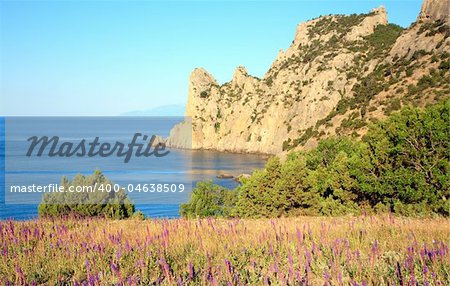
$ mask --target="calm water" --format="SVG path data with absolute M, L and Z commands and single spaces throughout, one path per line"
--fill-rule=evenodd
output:
M 6 145 L 5 138 L 0 138 L 0 186 L 2 190 L 0 194 L 0 219 L 10 218 L 23 220 L 37 217 L 37 203 L 20 204 L 22 198 L 11 205 L 12 200 L 8 196 L 5 203 L 5 190 L 8 190 L 10 185 L 16 183 L 25 184 L 54 182 L 59 183 L 63 175 L 70 178 L 79 173 L 88 175 L 97 169 L 102 170 L 105 175 L 115 183 L 124 186 L 128 184 L 168 182 L 183 182 L 195 186 L 197 181 L 211 180 L 215 183 L 228 188 L 235 188 L 238 184 L 231 179 L 217 179 L 216 176 L 222 173 L 229 173 L 236 175 L 243 173 L 250 173 L 255 169 L 263 167 L 268 157 L 262 155 L 222 153 L 211 151 L 181 150 L 172 149 L 170 155 L 160 159 L 151 161 L 132 158 L 129 164 L 123 164 L 123 158 L 111 157 L 99 159 L 87 160 L 80 158 L 51 158 L 45 157 L 34 160 L 21 156 L 23 147 L 26 142 L 21 136 L 27 136 L 31 134 L 46 135 L 49 129 L 65 140 L 76 142 L 80 138 L 84 138 L 94 135 L 112 141 L 116 140 L 129 141 L 131 133 L 138 132 L 167 136 L 170 129 L 181 118 L 169 118 L 157 119 L 139 118 L 130 119 L 112 118 L 77 120 L 73 121 L 65 119 L 60 120 L 55 125 L 55 118 L 46 119 L 39 119 L 35 120 L 23 119 L 15 121 L 6 121 Z M 191 193 L 187 192 L 172 199 L 159 197 L 151 198 L 155 203 L 149 203 L 150 199 L 142 194 L 128 194 L 135 203 L 137 209 L 141 210 L 147 217 L 179 217 L 179 203 L 187 201 Z M 0 118 L 0 131 L 5 129 L 4 119 Z M 8 154 L 5 160 L 5 148 Z M 5 134 L 1 131 L 0 136 Z

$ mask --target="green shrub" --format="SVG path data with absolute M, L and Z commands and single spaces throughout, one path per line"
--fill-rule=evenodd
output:
M 414 69 L 413 67 L 408 67 L 406 70 L 406 75 L 407 77 L 411 77 L 413 75 Z
M 384 111 L 384 112 L 386 115 L 390 115 L 393 111 L 396 111 L 401 109 L 401 101 L 397 98 L 395 98 L 391 100 L 388 105 Z
M 389 24 L 387 25 L 379 25 L 375 27 L 374 32 L 365 38 L 370 46 L 373 50 L 371 57 L 380 55 L 393 45 L 403 30 L 403 28 L 395 24 Z
M 90 187 L 92 191 L 75 192 L 47 193 L 44 195 L 41 203 L 38 207 L 39 216 L 61 216 L 74 215 L 84 217 L 104 217 L 116 219 L 120 219 L 127 218 L 133 215 L 135 209 L 134 205 L 128 198 L 123 188 L 115 192 L 113 186 L 114 184 L 104 176 L 101 172 L 97 170 L 90 176 L 76 175 L 71 182 L 65 177 L 62 178 L 61 185 L 66 191 L 78 187 Z M 107 191 L 109 187 L 106 186 L 112 186 L 111 191 Z
M 214 129 L 216 133 L 220 130 L 220 122 L 215 122 L 214 125 Z
M 439 69 L 442 70 L 447 71 L 445 70 L 450 70 L 450 61 L 442 61 L 439 66 Z
M 189 202 L 180 206 L 180 213 L 183 217 L 194 218 L 199 218 L 217 216 L 230 217 L 234 215 L 234 207 L 237 197 L 236 191 L 229 190 L 220 186 L 215 185 L 211 182 L 198 182 L 196 186 L 193 190 Z
M 313 151 L 306 153 L 294 152 L 289 155 L 285 162 L 281 163 L 277 157 L 271 159 L 263 170 L 256 171 L 242 186 L 238 187 L 239 198 L 237 204 L 237 214 L 242 217 L 274 217 L 292 215 L 339 215 L 359 212 L 355 202 L 357 195 L 352 191 L 357 185 L 348 173 L 344 176 L 346 164 L 351 162 L 353 155 L 359 147 L 347 139 L 329 139 L 321 141 L 318 148 Z M 341 150 L 336 153 L 336 149 Z
M 378 188 L 373 188 L 378 197 L 378 201 L 389 203 L 391 207 L 398 203 L 417 206 L 427 205 L 427 213 L 434 213 L 449 216 L 450 180 L 450 144 L 448 138 L 450 138 L 450 99 L 443 103 L 428 107 L 424 110 L 417 108 L 407 107 L 392 115 L 388 120 L 379 122 L 372 126 L 364 139 L 365 143 L 369 146 L 373 169 L 373 173 L 377 175 Z

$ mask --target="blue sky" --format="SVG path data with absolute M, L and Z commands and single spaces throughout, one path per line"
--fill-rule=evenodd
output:
M 415 20 L 420 10 L 421 1 L 409 0 L 397 1 L 289 1 L 285 2 L 253 1 L 198 1 L 167 2 L 145 1 L 85 1 L 81 2 L 59 1 L 0 1 L 0 115 L 115 115 L 135 110 L 149 109 L 164 105 L 184 104 L 186 100 L 189 74 L 196 67 L 204 67 L 221 83 L 230 80 L 236 66 L 244 65 L 251 74 L 261 77 L 275 58 L 280 48 L 286 49 L 293 40 L 297 24 L 320 15 L 337 14 L 364 13 L 383 4 L 388 12 L 389 21 L 405 27 Z

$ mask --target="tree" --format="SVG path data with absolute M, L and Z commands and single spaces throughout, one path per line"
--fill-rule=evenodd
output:
M 424 109 L 406 107 L 386 120 L 373 125 L 364 139 L 371 151 L 371 158 L 374 168 L 383 189 L 379 191 L 383 196 L 385 201 L 397 212 L 407 215 L 411 213 L 436 213 L 449 216 L 450 180 L 450 146 L 449 142 L 450 134 L 450 99 L 444 102 Z
M 43 197 L 42 201 L 38 208 L 39 216 L 58 216 L 75 215 L 84 217 L 101 216 L 109 218 L 120 219 L 127 218 L 133 215 L 135 208 L 134 204 L 128 198 L 123 188 L 115 192 L 113 187 L 109 192 L 107 186 L 113 186 L 113 183 L 97 170 L 90 176 L 76 175 L 71 182 L 65 177 L 62 178 L 61 185 L 67 191 L 60 193 L 46 193 Z M 85 187 L 85 191 L 76 192 L 71 190 L 75 190 L 76 187 Z M 88 191 L 89 187 L 92 191 Z
M 305 154 L 307 158 L 308 176 L 311 189 L 318 194 L 318 198 L 315 204 L 311 206 L 312 210 L 310 212 L 315 215 L 341 215 L 349 213 L 360 213 L 359 205 L 364 205 L 366 200 L 365 195 L 361 192 L 357 172 L 363 170 L 367 167 L 364 160 L 365 148 L 364 144 L 345 137 L 338 137 L 324 140 L 320 142 L 317 148 Z
M 211 216 L 229 217 L 234 216 L 234 207 L 237 198 L 236 191 L 232 191 L 217 185 L 215 185 L 211 182 L 199 182 L 192 192 L 191 197 L 189 202 L 180 206 L 180 213 L 183 217 L 194 218 L 213 217 Z
M 275 186 L 281 175 L 281 171 L 280 169 L 281 165 L 280 161 L 276 156 L 275 158 L 270 159 L 263 170 L 256 170 L 250 178 L 244 181 L 242 186 L 238 187 L 237 191 L 238 193 L 237 212 L 240 217 L 262 217 L 275 216 L 279 212 L 280 204 L 282 204 L 281 195 Z

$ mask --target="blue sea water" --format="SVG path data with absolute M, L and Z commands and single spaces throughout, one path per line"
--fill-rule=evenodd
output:
M 59 183 L 63 175 L 70 179 L 77 174 L 89 175 L 96 169 L 100 170 L 112 181 L 122 186 L 146 183 L 181 183 L 189 184 L 188 192 L 172 197 L 150 197 L 146 194 L 129 193 L 137 208 L 148 217 L 163 217 L 174 218 L 179 216 L 179 204 L 188 200 L 191 188 L 199 181 L 211 180 L 215 183 L 228 188 L 235 188 L 237 184 L 233 179 L 217 179 L 216 176 L 222 173 L 230 173 L 236 175 L 243 173 L 250 173 L 255 169 L 263 167 L 267 159 L 265 155 L 224 153 L 211 151 L 171 149 L 169 155 L 163 158 L 148 160 L 141 158 L 132 158 L 128 164 L 123 164 L 123 158 L 111 157 L 88 160 L 84 158 L 51 158 L 44 156 L 40 158 L 28 158 L 23 155 L 24 145 L 29 144 L 23 138 L 31 134 L 40 135 L 50 135 L 55 133 L 66 141 L 75 142 L 81 138 L 89 138 L 97 136 L 109 142 L 118 141 L 128 142 L 131 134 L 137 131 L 147 134 L 156 134 L 164 137 L 168 136 L 171 127 L 183 119 L 174 117 L 154 118 L 143 117 L 129 118 L 122 117 L 104 118 L 5 118 L 0 118 L 0 219 L 8 219 L 25 220 L 37 217 L 37 203 L 41 198 L 13 196 L 5 197 L 6 191 L 13 184 L 27 184 L 43 182 L 52 182 Z M 33 194 L 39 196 L 43 194 Z

